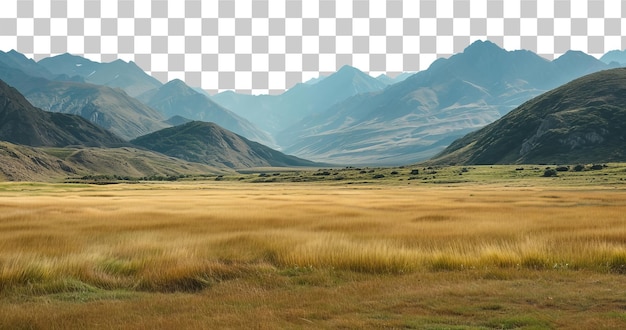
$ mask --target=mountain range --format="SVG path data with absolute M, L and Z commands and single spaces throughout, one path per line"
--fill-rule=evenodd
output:
M 401 165 L 421 161 L 439 153 L 438 160 L 461 163 L 548 162 L 544 155 L 556 155 L 563 160 L 583 160 L 582 154 L 593 155 L 593 159 L 620 159 L 621 154 L 610 146 L 624 137 L 604 133 L 618 131 L 623 120 L 620 114 L 606 109 L 622 106 L 619 99 L 608 94 L 610 90 L 621 91 L 620 71 L 601 71 L 619 67 L 626 52 L 609 52 L 599 60 L 581 52 L 569 51 L 552 62 L 526 50 L 507 51 L 488 41 L 476 41 L 459 54 L 436 61 L 426 70 L 413 74 L 405 73 L 393 78 L 381 76 L 375 78 L 347 65 L 333 74 L 299 84 L 279 95 L 248 95 L 226 92 L 211 96 L 176 79 L 164 84 L 144 73 L 135 63 L 118 60 L 110 63 L 98 63 L 73 55 L 63 54 L 36 62 L 15 51 L 0 52 L 0 80 L 7 82 L 0 85 L 0 138 L 6 151 L 0 157 L 20 172 L 36 164 L 28 155 L 47 161 L 45 169 L 58 173 L 95 173 L 112 168 L 137 174 L 166 173 L 169 165 L 177 173 L 185 173 L 184 169 L 222 171 L 232 168 L 279 166 L 320 166 L 324 164 L 357 165 Z M 523 133 L 504 133 L 491 122 L 512 127 L 519 124 Z M 488 150 L 490 145 L 502 147 L 495 154 L 503 156 L 499 159 L 473 149 Z M 515 155 L 503 152 L 511 146 L 507 141 L 525 145 Z M 526 101 L 547 92 L 539 108 Z M 599 71 L 605 75 L 584 77 L 573 86 L 563 85 L 575 79 Z M 547 91 L 562 85 L 573 91 L 554 94 Z M 592 141 L 603 143 L 594 147 L 597 153 L 581 146 L 593 145 Z M 129 166 L 117 168 L 115 156 Z M 12 177 L 7 165 L 3 165 L 4 177 Z M 137 163 L 141 158 L 152 159 L 150 165 Z M 549 137 L 558 137 L 559 143 L 547 143 Z M 580 105 L 576 108 L 561 109 L 556 106 Z M 554 112 L 542 113 L 549 104 Z M 582 118 L 593 126 L 581 125 Z M 512 137 L 523 136 L 522 143 Z M 591 88 L 594 83 L 605 89 Z M 555 144 L 558 149 L 544 149 Z M 64 150 L 50 152 L 50 147 Z
M 549 61 L 529 51 L 507 51 L 488 41 L 477 41 L 460 53 L 449 58 L 436 60 L 427 70 L 415 74 L 403 81 L 376 92 L 359 94 L 335 104 L 314 116 L 306 117 L 276 135 L 276 140 L 282 151 L 311 160 L 342 164 L 393 165 L 405 164 L 424 160 L 438 153 L 458 137 L 489 124 L 530 98 L 580 76 L 613 67 L 581 52 L 570 51 L 553 61 Z
M 107 63 L 101 63 L 92 61 L 82 57 L 65 53 L 57 56 L 42 59 L 36 63 L 56 75 L 79 76 L 86 82 L 97 85 L 102 85 L 122 89 L 129 95 L 135 97 L 147 91 L 162 86 L 161 82 L 145 73 L 142 69 L 133 62 L 126 62 L 121 60 L 117 60 Z
M 17 90 L 0 80 L 0 177 L 12 180 L 41 180 L 43 176 L 49 179 L 65 176 L 94 175 L 114 175 L 127 177 L 176 176 L 187 174 L 211 174 L 228 172 L 233 168 L 293 166 L 318 166 L 318 164 L 284 154 L 230 132 L 213 123 L 187 122 L 183 117 L 173 117 L 180 125 L 172 128 L 160 130 L 129 142 L 77 115 L 45 111 L 35 107 Z
M 105 127 L 115 132 L 126 139 L 131 139 L 169 126 L 167 121 L 170 117 L 179 116 L 190 119 L 214 122 L 222 126 L 257 142 L 273 145 L 273 139 L 266 133 L 250 122 L 210 100 L 207 95 L 190 87 L 180 80 L 176 79 L 164 84 L 144 72 L 133 62 L 126 62 L 119 60 L 108 63 L 98 63 L 78 56 L 65 54 L 43 59 L 37 63 L 42 69 L 62 77 L 72 77 L 73 80 L 82 79 L 88 84 L 109 87 L 119 93 L 118 98 L 132 99 L 134 106 L 140 106 L 125 115 L 142 114 L 140 118 L 128 118 L 128 120 L 116 121 Z M 46 104 L 42 101 L 54 99 L 45 94 L 42 98 L 33 97 L 30 93 L 26 93 L 27 98 L 36 105 L 47 110 L 69 112 L 66 102 L 58 102 L 54 101 L 50 104 Z M 120 127 L 124 121 L 138 126 L 135 132 L 128 127 Z M 70 101 L 82 109 L 85 102 L 79 99 Z M 91 120 L 91 110 L 84 115 Z M 82 113 L 74 108 L 72 113 Z M 99 110 L 100 116 L 108 114 Z M 117 105 L 114 109 L 120 109 Z
M 180 80 L 175 79 L 157 88 L 150 90 L 137 97 L 139 101 L 161 112 L 165 117 L 169 118 L 177 116 L 193 120 L 214 122 L 218 124 L 222 127 L 240 135 L 245 136 L 252 140 L 271 146 L 274 145 L 273 139 L 266 133 L 258 128 L 247 120 L 239 116 L 214 102 L 207 96 L 193 89 Z
M 619 68 L 594 73 L 575 80 L 530 100 L 495 122 L 481 129 L 455 141 L 430 162 L 441 164 L 529 164 L 546 163 L 567 164 L 621 161 L 626 161 L 626 68 Z
M 74 79 L 66 75 L 58 75 L 53 79 L 49 78 L 54 75 L 44 68 L 20 54 L 13 56 L 14 64 L 9 66 L 1 59 L 7 56 L 0 56 L 0 79 L 15 88 L 29 100 L 34 106 L 48 111 L 77 114 L 127 140 L 170 126 L 163 122 L 164 118 L 159 112 L 143 104 L 120 89 L 82 82 L 78 79 Z M 29 68 L 30 75 L 20 69 L 25 67 Z
M 358 94 L 382 90 L 388 85 L 372 77 L 351 66 L 343 66 L 336 73 L 312 83 L 300 83 L 280 95 L 252 95 L 238 94 L 230 91 L 217 94 L 212 97 L 214 101 L 256 124 L 260 128 L 274 136 L 288 127 L 307 117 L 319 115 L 330 106 L 347 98 Z

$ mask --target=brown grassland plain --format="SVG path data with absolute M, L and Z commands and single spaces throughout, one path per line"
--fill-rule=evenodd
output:
M 264 183 L 218 182 L 210 181 L 103 185 L 22 183 L 0 183 L 0 329 L 158 328 L 482 328 L 626 328 L 626 186 L 617 182 L 580 185 L 562 184 L 547 178 L 539 180 L 450 184 L 422 184 Z

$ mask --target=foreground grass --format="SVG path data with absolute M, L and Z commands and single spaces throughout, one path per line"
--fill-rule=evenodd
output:
M 484 328 L 534 328 L 553 327 L 616 328 L 626 326 L 626 192 L 618 180 L 608 185 L 588 185 L 583 189 L 549 181 L 526 181 L 522 184 L 381 185 L 271 184 L 208 182 L 96 186 L 52 184 L 2 184 L 0 190 L 0 328 L 103 328 L 294 327 L 384 327 L 429 328 L 471 327 Z

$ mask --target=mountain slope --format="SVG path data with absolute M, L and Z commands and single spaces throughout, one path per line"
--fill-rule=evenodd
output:
M 314 166 L 318 164 L 294 157 L 286 155 L 226 130 L 213 123 L 195 121 L 189 123 L 155 132 L 131 141 L 133 144 L 168 155 L 189 161 L 202 163 L 218 167 L 241 168 L 276 166 Z
M 30 76 L 44 78 L 52 80 L 56 76 L 46 69 L 38 65 L 34 60 L 26 58 L 24 55 L 14 50 L 10 50 L 12 51 L 6 52 L 0 51 L 0 63 L 1 63 L 9 67 L 17 69 L 25 73 Z
M 38 182 L 63 180 L 68 177 L 97 176 L 102 175 L 138 178 L 156 176 L 177 176 L 191 174 L 222 174 L 230 171 L 197 163 L 192 163 L 150 151 L 127 147 L 115 148 L 37 148 L 0 141 L 0 181 L 38 181 Z
M 101 146 L 110 146 L 126 144 L 122 139 L 78 116 L 58 113 L 51 113 L 35 108 L 15 89 L 0 80 L 0 140 L 18 144 L 33 146 L 55 146 L 62 147 L 70 145 Z
M 109 87 L 89 84 L 49 81 L 32 87 L 26 94 L 27 98 L 35 105 L 49 111 L 76 114 L 128 140 L 170 126 L 164 122 L 164 118 L 160 113 L 136 100 L 120 90 L 113 89 Z
M 251 140 L 264 144 L 273 145 L 273 139 L 267 134 L 259 129 L 247 120 L 210 100 L 207 96 L 193 89 L 180 80 L 175 79 L 162 86 L 157 89 L 151 90 L 138 97 L 139 100 L 151 107 L 158 110 L 167 118 L 178 116 L 195 120 L 213 122 L 226 129 L 243 136 Z
M 497 121 L 454 142 L 432 161 L 437 163 L 483 164 L 536 163 L 584 163 L 622 161 L 626 159 L 626 67 L 598 72 L 585 76 L 539 96 L 527 102 Z
M 164 119 L 161 114 L 131 97 L 121 90 L 108 87 L 78 82 L 58 81 L 53 81 L 37 76 L 31 76 L 17 69 L 0 62 L 0 78 L 17 89 L 35 106 L 48 111 L 75 114 L 79 115 L 125 139 L 131 139 L 170 126 L 163 122 Z
M 579 52 L 568 52 L 552 63 L 529 51 L 507 51 L 488 41 L 477 41 L 460 53 L 449 58 L 437 60 L 426 70 L 413 75 L 404 80 L 378 92 L 355 96 L 335 105 L 318 115 L 305 118 L 275 137 L 284 152 L 312 160 L 343 164 L 394 165 L 410 163 L 426 159 L 441 151 L 455 139 L 494 121 L 528 99 L 577 77 L 610 67 L 590 56 Z
M 120 88 L 133 97 L 137 96 L 149 90 L 160 87 L 162 84 L 156 79 L 148 75 L 133 62 L 125 62 L 121 60 L 117 60 L 107 63 L 100 63 L 89 60 L 79 56 L 71 55 L 66 53 L 56 56 L 42 59 L 37 63 L 41 66 L 54 74 L 64 74 L 68 76 L 79 76 L 84 78 L 86 82 L 94 84 Z
M 280 95 L 258 95 L 260 96 L 238 94 L 231 92 L 220 93 L 212 97 L 214 101 L 232 111 L 254 123 L 260 128 L 273 135 L 296 123 L 304 117 L 318 114 L 332 105 L 356 94 L 382 90 L 388 85 L 350 66 L 343 66 L 339 71 L 312 84 L 300 83 Z

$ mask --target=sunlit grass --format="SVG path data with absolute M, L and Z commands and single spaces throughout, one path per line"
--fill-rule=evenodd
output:
M 578 191 L 570 189 L 545 191 L 540 188 L 527 189 L 463 188 L 375 188 L 360 189 L 312 187 L 283 187 L 272 189 L 254 186 L 207 185 L 178 184 L 151 190 L 152 186 L 127 187 L 113 190 L 97 187 L 75 189 L 34 198 L 26 195 L 2 198 L 0 221 L 0 279 L 4 290 L 21 285 L 74 279 L 96 287 L 147 290 L 198 290 L 216 281 L 292 266 L 334 269 L 379 274 L 488 268 L 516 268 L 539 269 L 555 268 L 584 269 L 600 272 L 626 272 L 626 215 L 622 212 L 626 202 L 626 193 L 613 190 Z
M 277 308 L 289 308 L 295 298 L 280 291 L 290 283 L 307 286 L 309 299 L 323 301 L 318 290 L 354 279 L 373 282 L 366 288 L 351 288 L 349 299 L 366 299 L 359 292 L 376 292 L 376 285 L 402 291 L 391 283 L 415 277 L 428 281 L 424 285 L 437 285 L 439 277 L 471 283 L 477 278 L 502 281 L 559 276 L 587 279 L 591 276 L 624 276 L 626 268 L 626 189 L 597 186 L 587 189 L 554 186 L 506 187 L 500 185 L 446 186 L 330 186 L 315 184 L 265 186 L 261 185 L 203 182 L 194 183 L 143 184 L 103 186 L 72 185 L 14 186 L 0 193 L 0 298 L 50 296 L 79 301 L 124 296 L 130 291 L 149 300 L 141 294 L 217 294 L 245 305 L 231 308 L 245 314 L 252 295 L 256 304 L 266 300 L 271 291 Z M 393 320 L 404 308 L 398 301 L 391 314 L 377 313 L 377 320 L 394 327 L 436 327 L 460 325 L 481 313 L 459 309 L 451 311 L 456 317 Z M 529 314 L 512 315 L 507 311 L 482 322 L 472 321 L 475 326 L 496 327 L 545 326 L 547 321 Z M 318 314 L 291 310 L 286 326 L 334 318 L 332 311 L 310 302 Z M 348 323 L 336 322 L 328 326 L 366 327 L 376 324 L 351 316 L 346 308 Z M 451 290 L 437 295 L 458 297 Z M 225 319 L 223 325 L 245 325 Z M 613 316 L 611 324 L 620 324 L 622 318 Z M 497 302 L 485 302 L 491 312 Z

